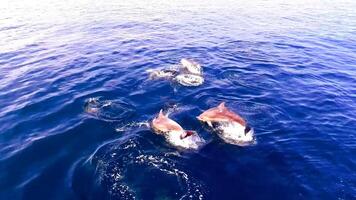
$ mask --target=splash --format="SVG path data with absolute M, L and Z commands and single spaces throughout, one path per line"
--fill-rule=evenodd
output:
M 211 129 L 211 131 L 216 132 L 219 137 L 227 143 L 240 146 L 246 146 L 258 144 L 256 138 L 254 134 L 254 131 L 251 127 L 246 133 L 246 127 L 239 124 L 240 123 L 228 122 L 215 122 L 211 123 L 208 123 L 209 129 Z
M 204 82 L 204 78 L 202 76 L 191 74 L 180 74 L 174 78 L 174 82 L 175 81 L 180 84 L 184 86 L 198 86 L 203 84 Z

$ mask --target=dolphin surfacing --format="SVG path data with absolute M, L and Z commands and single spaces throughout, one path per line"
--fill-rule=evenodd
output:
M 198 120 L 206 124 L 221 138 L 226 142 L 232 144 L 243 146 L 254 142 L 254 134 L 253 130 L 248 126 L 246 121 L 240 116 L 226 107 L 224 101 L 216 107 L 211 108 L 205 111 L 197 117 Z
M 197 149 L 203 145 L 204 141 L 201 137 L 200 139 L 199 135 L 194 131 L 188 130 L 184 130 L 178 123 L 171 119 L 166 115 L 163 114 L 162 110 L 161 110 L 156 118 L 153 119 L 151 125 L 152 129 L 156 134 L 163 135 L 168 143 L 169 143 L 173 146 L 183 149 Z

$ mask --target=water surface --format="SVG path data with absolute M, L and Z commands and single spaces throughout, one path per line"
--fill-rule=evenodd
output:
M 88 0 L 82 1 L 16 1 L 2 1 L 0 8 L 0 199 L 243 199 L 354 199 L 356 194 L 356 94 L 356 3 L 352 1 L 302 1 L 294 2 L 276 1 L 193 1 L 101 2 Z M 245 118 L 256 131 L 257 145 L 242 147 L 227 144 L 203 128 L 194 116 L 222 101 Z M 176 150 L 142 124 L 152 119 L 161 108 L 176 110 L 170 116 L 185 128 L 196 130 L 208 142 L 200 151 L 189 152 Z M 204 68 L 205 83 L 201 86 L 190 88 L 175 85 L 164 80 L 150 81 L 145 70 L 177 64 L 181 58 L 192 58 L 200 62 Z M 111 104 L 94 113 L 88 113 L 86 107 L 89 98 L 99 98 L 101 102 Z

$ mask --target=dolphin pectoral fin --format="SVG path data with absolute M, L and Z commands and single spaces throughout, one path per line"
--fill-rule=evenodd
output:
M 188 131 L 184 131 L 180 136 L 180 139 L 183 139 L 192 135 L 196 133 L 197 132 L 190 130 L 186 130 Z
M 210 127 L 214 127 L 213 126 L 211 121 L 207 121 L 207 123 Z
M 187 136 L 186 137 L 190 136 L 196 133 L 196 132 L 191 130 L 187 130 L 186 132 Z
M 246 126 L 244 131 L 245 137 L 247 134 L 247 133 L 252 129 L 248 126 Z

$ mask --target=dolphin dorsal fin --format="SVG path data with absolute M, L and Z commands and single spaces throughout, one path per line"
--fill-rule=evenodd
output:
M 225 102 L 221 102 L 218 106 L 219 111 L 222 111 L 226 109 L 225 104 Z
M 165 117 L 165 115 L 163 113 L 162 108 L 159 113 L 159 118 Z
M 169 113 L 168 112 L 166 113 L 163 112 L 163 109 L 161 109 L 159 113 L 159 117 L 169 117 Z
M 191 64 L 190 63 L 190 61 L 188 59 L 184 58 L 183 57 L 180 61 L 180 63 L 184 66 Z

